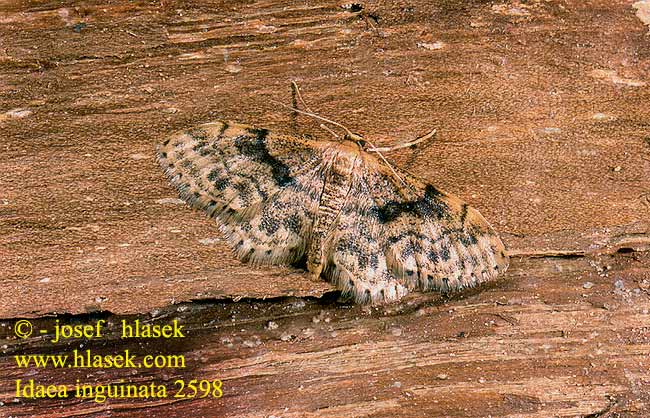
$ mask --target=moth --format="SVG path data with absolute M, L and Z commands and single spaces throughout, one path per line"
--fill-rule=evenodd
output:
M 157 157 L 171 183 L 191 206 L 204 211 L 215 220 L 227 242 L 241 260 L 253 264 L 304 265 L 314 280 L 328 279 L 345 295 L 353 297 L 356 302 L 376 304 L 398 300 L 412 291 L 452 291 L 475 286 L 493 279 L 508 268 L 508 259 L 502 241 L 479 212 L 458 198 L 441 190 L 428 182 L 388 163 L 378 148 L 345 128 L 346 134 L 328 141 L 281 134 L 265 129 L 229 121 L 218 121 L 197 126 L 172 135 L 158 146 Z M 302 110 L 306 114 L 342 127 L 337 123 Z

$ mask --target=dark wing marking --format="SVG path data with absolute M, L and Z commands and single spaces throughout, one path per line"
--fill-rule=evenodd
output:
M 199 126 L 176 134 L 162 144 L 158 150 L 158 160 L 173 184 L 179 191 L 181 196 L 193 206 L 205 211 L 217 221 L 228 242 L 242 260 L 254 263 L 287 264 L 302 259 L 310 236 L 322 188 L 323 180 L 319 173 L 319 165 L 322 160 L 319 150 L 310 146 L 309 142 L 298 138 L 276 135 L 266 130 L 229 122 L 216 122 Z
M 508 260 L 502 243 L 491 227 L 478 212 L 459 199 L 443 192 L 401 170 L 397 170 L 404 184 L 386 167 L 379 165 L 368 165 L 353 176 L 350 196 L 339 215 L 338 225 L 329 239 L 330 245 L 328 249 L 330 265 L 326 269 L 326 274 L 345 292 L 353 294 L 358 302 L 381 302 L 399 299 L 410 290 L 439 290 L 444 292 L 473 286 L 492 279 L 507 268 Z
M 383 225 L 383 242 L 389 268 L 409 289 L 450 291 L 470 287 L 494 278 L 508 267 L 508 261 L 503 244 L 492 228 L 478 211 L 456 197 L 446 193 L 401 170 L 395 169 L 405 183 L 398 180 L 392 172 L 383 167 L 379 170 L 368 171 L 363 181 L 370 185 L 372 198 L 377 208 L 377 221 Z

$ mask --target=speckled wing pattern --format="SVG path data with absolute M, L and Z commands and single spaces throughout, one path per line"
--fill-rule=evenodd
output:
M 398 299 L 413 290 L 447 292 L 475 286 L 492 279 L 508 268 L 508 258 L 501 240 L 479 212 L 457 198 L 444 192 L 401 170 L 393 168 L 402 180 L 386 167 L 376 166 L 376 170 L 358 170 L 353 176 L 351 198 L 342 209 L 336 232 L 333 237 L 331 250 L 332 260 L 330 276 L 340 288 L 353 293 L 359 302 L 372 302 Z
M 470 287 L 493 279 L 509 265 L 502 242 L 482 216 L 464 202 L 401 170 L 389 167 L 354 141 L 318 141 L 275 134 L 266 130 L 230 122 L 214 122 L 175 134 L 158 147 L 158 160 L 181 196 L 193 206 L 204 210 L 217 221 L 227 241 L 241 260 L 259 264 L 290 264 L 303 260 L 314 279 L 326 278 L 359 303 L 380 303 L 399 299 L 413 290 L 446 292 Z
M 158 160 L 172 183 L 179 191 L 182 198 L 195 208 L 202 209 L 215 219 L 227 241 L 241 260 L 255 264 L 291 264 L 303 258 L 306 246 L 309 241 L 323 183 L 323 178 L 318 171 L 320 159 L 308 143 L 294 138 L 274 135 L 265 130 L 229 122 L 216 122 L 202 125 L 174 135 L 163 143 L 158 150 Z

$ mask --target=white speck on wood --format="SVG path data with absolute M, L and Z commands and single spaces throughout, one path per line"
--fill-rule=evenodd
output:
M 445 44 L 440 41 L 438 41 L 433 43 L 419 42 L 415 45 L 418 47 L 430 50 L 439 50 L 444 48 Z
M 219 238 L 206 238 L 199 240 L 199 243 L 205 245 L 212 245 L 217 243 L 220 241 Z

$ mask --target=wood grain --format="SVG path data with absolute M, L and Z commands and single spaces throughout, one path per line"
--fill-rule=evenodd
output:
M 649 337 L 650 147 L 650 62 L 648 30 L 629 1 L 462 2 L 458 1 L 364 2 L 366 17 L 343 10 L 338 2 L 235 1 L 83 1 L 7 1 L 0 4 L 0 291 L 1 345 L 0 416 L 449 416 L 453 417 L 646 416 L 650 410 Z M 381 146 L 403 142 L 436 128 L 437 138 L 418 150 L 403 149 L 389 156 L 394 163 L 461 197 L 479 210 L 501 234 L 514 259 L 509 273 L 495 285 L 450 298 L 418 294 L 401 304 L 376 310 L 337 303 L 328 283 L 312 283 L 300 269 L 254 268 L 238 263 L 221 240 L 214 224 L 181 204 L 154 161 L 154 144 L 170 132 L 215 119 L 229 119 L 287 132 L 326 136 L 312 121 L 280 111 L 269 99 L 290 103 L 290 80 L 297 80 L 312 110 L 344 123 Z M 224 378 L 224 397 L 217 400 L 111 400 L 99 405 L 91 400 L 15 400 L 15 379 L 28 377 L 47 382 L 73 385 L 76 378 L 99 385 L 124 379 L 171 384 L 175 378 Z M 113 333 L 100 341 L 51 344 L 44 335 L 17 341 L 11 329 L 17 318 L 33 318 L 37 325 L 50 329 L 56 319 L 78 323 L 136 318 L 163 324 L 178 317 L 191 331 L 186 339 L 171 343 L 122 340 Z M 107 353 L 125 349 L 186 354 L 189 367 L 183 370 L 18 369 L 12 356 L 18 353 L 65 353 L 82 345 Z

